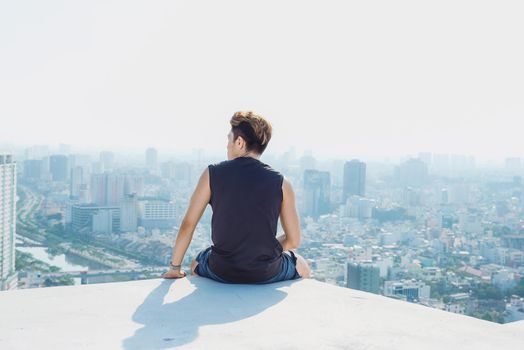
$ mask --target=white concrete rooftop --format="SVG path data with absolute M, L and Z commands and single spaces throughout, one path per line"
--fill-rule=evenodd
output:
M 362 349 L 462 349 L 524 349 L 524 321 L 503 325 L 364 292 L 340 287 L 309 279 L 280 282 L 266 285 L 224 284 L 198 276 L 190 276 L 173 280 L 156 279 L 75 286 L 65 286 L 0 292 L 0 349 L 10 350 L 23 349 L 186 349 Z

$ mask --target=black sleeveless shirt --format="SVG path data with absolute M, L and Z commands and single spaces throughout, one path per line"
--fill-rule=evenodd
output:
M 265 281 L 275 276 L 281 271 L 283 262 L 282 249 L 280 242 L 276 239 L 277 225 L 283 198 L 282 187 L 283 175 L 268 165 L 255 158 L 247 156 L 241 156 L 234 159 L 208 165 L 211 194 L 210 204 L 212 208 L 212 244 L 208 262 L 210 269 L 217 275 L 228 282 L 237 283 L 253 283 Z

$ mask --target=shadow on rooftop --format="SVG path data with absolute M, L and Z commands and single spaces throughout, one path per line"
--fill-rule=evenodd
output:
M 191 293 L 173 302 L 164 303 L 164 299 L 168 293 L 174 293 L 178 283 L 185 282 L 180 279 L 164 279 L 147 297 L 134 313 L 132 318 L 135 322 L 143 324 L 142 328 L 136 330 L 134 335 L 124 340 L 122 346 L 125 350 L 161 349 L 170 348 L 190 343 L 198 337 L 198 331 L 200 326 L 233 322 L 253 316 L 280 302 L 286 297 L 287 293 L 276 289 L 293 284 L 297 280 L 290 280 L 267 284 L 225 284 L 199 276 L 188 276 L 187 278 L 194 289 Z

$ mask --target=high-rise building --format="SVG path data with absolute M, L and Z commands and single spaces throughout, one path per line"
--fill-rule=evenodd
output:
M 52 175 L 50 169 L 50 157 L 48 156 L 44 156 L 42 159 L 42 171 L 41 180 L 45 182 L 51 182 L 52 180 Z
M 71 170 L 70 183 L 70 197 L 73 198 L 79 198 L 80 196 L 81 185 L 85 183 L 84 174 L 84 168 L 80 166 L 76 166 Z
M 92 233 L 111 233 L 119 231 L 120 211 L 119 207 L 103 207 L 93 214 L 92 219 Z
M 30 147 L 25 149 L 24 156 L 25 154 L 25 160 L 34 159 L 42 159 L 43 157 L 47 157 L 49 154 L 49 146 L 45 145 L 34 145 Z
M 350 196 L 354 195 L 361 196 L 365 196 L 366 169 L 366 164 L 358 160 L 355 159 L 345 163 L 344 167 L 343 182 L 343 203 L 345 203 Z
M 106 204 L 106 174 L 91 174 L 90 183 L 90 201 L 95 204 L 102 205 Z
M 90 172 L 91 164 L 91 158 L 89 155 L 81 154 L 69 154 L 68 157 L 69 168 L 68 169 L 69 174 L 71 174 L 71 170 L 72 170 L 77 167 L 82 167 L 83 169 L 83 177 L 84 179 L 88 179 L 91 171 Z
M 90 196 L 89 185 L 85 183 L 80 185 L 78 201 L 81 204 L 85 204 L 90 203 Z
M 303 153 L 305 154 L 299 159 L 300 167 L 301 170 L 312 169 L 316 169 L 316 159 L 312 156 L 312 152 L 309 150 Z
M 11 154 L 4 153 L 0 153 L 0 290 L 9 290 L 16 289 L 18 280 L 17 274 L 15 270 L 15 254 L 16 232 L 16 188 L 17 184 L 16 175 L 16 165 Z
M 23 162 L 24 176 L 24 178 L 29 179 L 40 179 L 43 173 L 43 162 L 42 160 L 32 159 L 28 159 Z
M 420 152 L 418 156 L 418 158 L 422 160 L 427 166 L 429 168 L 432 164 L 432 153 L 426 152 Z
M 413 158 L 406 161 L 399 165 L 396 169 L 396 173 L 397 179 L 400 185 L 404 186 L 419 187 L 427 184 L 428 180 L 428 167 L 426 163 L 420 159 L 416 158 L 417 159 Z
M 76 166 L 81 166 L 85 168 L 89 168 L 90 167 L 92 162 L 91 157 L 90 155 L 86 154 L 73 154 L 68 156 L 71 164 L 71 168 L 72 168 Z
M 91 174 L 91 202 L 100 205 L 114 205 L 118 204 L 125 194 L 125 175 L 109 173 L 100 174 Z
M 153 171 L 157 171 L 158 161 L 158 151 L 154 148 L 148 148 L 145 153 L 146 163 L 147 168 Z
M 176 163 L 172 161 L 168 161 L 161 164 L 161 176 L 164 178 L 169 178 L 167 179 L 174 178 L 175 176 L 176 170 L 175 172 L 176 167 Z
M 53 181 L 67 181 L 69 173 L 68 157 L 64 155 L 52 155 L 49 159 L 49 166 Z
M 350 196 L 347 201 L 345 205 L 343 206 L 344 210 L 343 209 L 344 216 L 356 218 L 360 220 L 366 220 L 372 218 L 373 209 L 376 205 L 376 201 L 371 199 L 359 196 Z
M 193 172 L 194 170 L 192 164 L 188 162 L 181 162 L 175 164 L 175 181 L 181 186 L 190 186 L 191 184 L 191 180 L 193 176 Z
M 125 174 L 124 194 L 127 195 L 135 193 L 138 197 L 142 197 L 144 194 L 144 177 L 141 175 L 130 174 Z
M 172 229 L 175 224 L 176 226 L 176 206 L 174 201 L 158 199 L 145 201 L 139 203 L 140 217 L 140 224 L 148 229 L 158 228 L 167 229 Z
M 64 154 L 70 154 L 71 152 L 72 146 L 68 144 L 59 143 L 59 153 Z
M 330 173 L 326 171 L 321 171 L 310 169 L 306 169 L 304 172 L 304 200 L 303 198 L 304 209 L 303 214 L 317 219 L 320 215 L 329 213 L 331 212 L 330 193 L 331 188 Z
M 71 227 L 74 232 L 80 234 L 89 234 L 93 232 L 104 233 L 110 233 L 118 231 L 120 223 L 120 208 L 117 206 L 99 206 L 95 204 L 75 204 L 71 206 Z
M 120 204 L 120 232 L 137 232 L 138 215 L 138 203 L 136 194 L 131 194 L 124 197 Z
M 471 199 L 471 184 L 465 181 L 458 181 L 448 185 L 448 199 L 449 203 L 460 204 L 458 205 L 469 203 Z
M 380 270 L 378 266 L 370 261 L 361 261 L 357 262 L 347 262 L 347 278 L 346 280 L 348 288 L 357 289 L 363 291 L 379 294 L 380 292 Z
M 91 163 L 91 173 L 94 174 L 100 174 L 104 173 L 104 166 L 103 162 L 99 161 L 96 161 Z
M 445 175 L 449 175 L 451 171 L 450 158 L 449 154 L 435 154 L 433 155 L 432 166 L 432 174 Z
M 106 205 L 115 205 L 119 203 L 124 196 L 125 192 L 125 175 L 117 174 L 105 174 L 106 178 Z
M 112 170 L 114 166 L 114 156 L 113 152 L 109 151 L 104 151 L 100 152 L 100 160 L 103 171 L 108 170 Z
M 463 155 L 457 155 L 453 154 L 455 155 L 451 155 L 450 160 L 451 171 L 450 176 L 460 176 L 466 174 L 471 174 L 475 167 L 475 159 L 473 156 Z

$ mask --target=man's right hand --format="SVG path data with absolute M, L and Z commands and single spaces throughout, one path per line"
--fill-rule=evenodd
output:
M 170 270 L 163 274 L 162 277 L 162 278 L 169 279 L 173 279 L 182 278 L 186 276 L 186 275 L 185 271 L 181 270 L 176 270 L 170 269 Z

